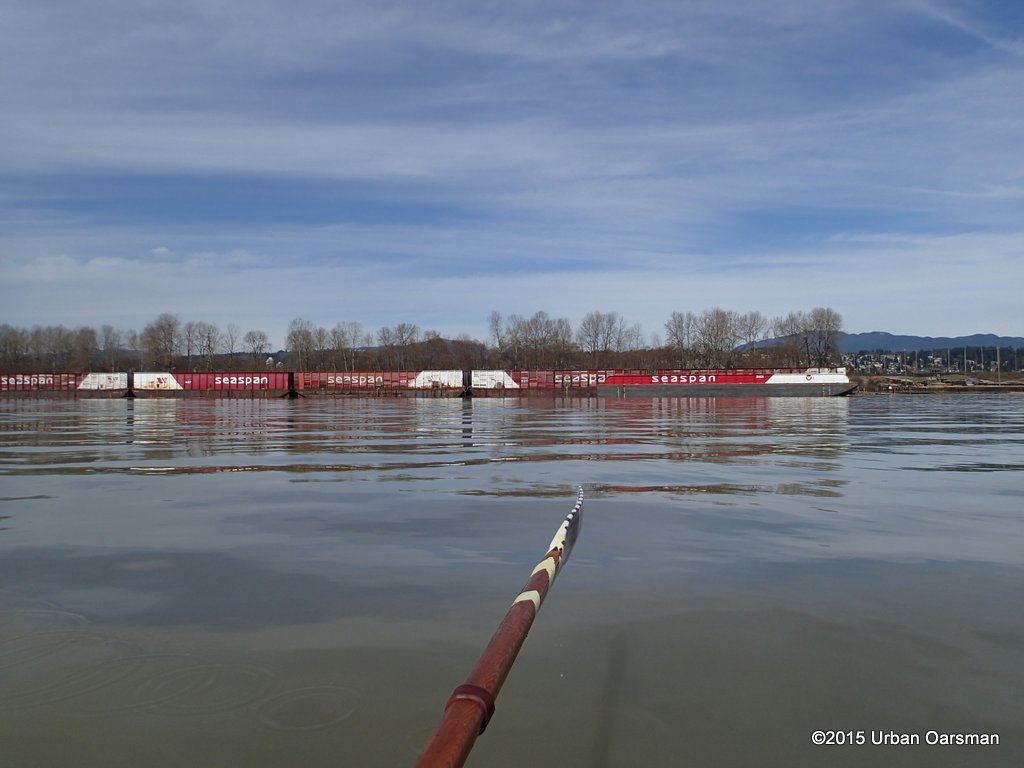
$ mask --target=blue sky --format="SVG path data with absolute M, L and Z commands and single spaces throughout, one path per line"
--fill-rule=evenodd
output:
M 326 326 L 357 320 L 368 330 L 407 321 L 441 333 L 486 338 L 488 313 L 547 313 L 577 321 L 590 310 L 613 311 L 657 334 L 671 312 L 720 307 L 774 315 L 824 305 L 841 312 L 848 332 L 878 330 L 925 335 L 1024 334 L 1024 4 L 938 0 L 721 2 L 213 2 L 5 0 L 0 24 L 0 323 L 141 327 L 161 312 L 268 332 L 277 347 L 295 316 Z

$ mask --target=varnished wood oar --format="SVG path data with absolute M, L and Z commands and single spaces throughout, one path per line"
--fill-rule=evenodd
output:
M 464 764 L 479 734 L 483 732 L 494 711 L 495 700 L 523 644 L 540 607 L 557 574 L 568 559 L 579 532 L 583 503 L 583 489 L 579 488 L 576 503 L 558 530 L 541 562 L 535 567 L 464 684 L 457 687 L 449 698 L 441 722 L 416 763 L 416 768 L 457 768 Z

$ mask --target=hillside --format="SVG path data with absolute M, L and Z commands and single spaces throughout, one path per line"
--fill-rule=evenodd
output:
M 896 335 L 886 332 L 877 331 L 873 332 L 846 334 L 839 343 L 840 350 L 845 353 L 879 350 L 896 352 L 925 351 L 940 349 L 961 349 L 965 347 L 1010 347 L 1017 348 L 1024 347 L 1024 338 L 998 336 L 994 334 L 979 334 L 957 337 L 936 337 L 901 335 Z

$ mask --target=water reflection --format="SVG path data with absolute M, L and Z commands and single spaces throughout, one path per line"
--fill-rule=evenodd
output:
M 766 753 L 785 765 L 821 765 L 808 737 L 814 728 L 995 729 L 1007 734 L 999 753 L 967 753 L 971 765 L 1017 764 L 1022 756 L 1024 619 L 1017 608 L 1024 563 L 1019 513 L 1024 495 L 1024 400 L 1019 397 L 841 399 L 257 400 L 0 401 L 0 736 L 6 765 L 108 765 L 140 759 L 148 765 L 404 765 L 426 739 L 448 694 L 465 674 L 582 484 L 587 489 L 587 528 L 522 654 L 472 763 L 487 766 L 759 764 Z M 886 765 L 916 765 L 930 753 L 884 753 Z M 828 753 L 830 765 L 863 765 L 865 753 Z
M 246 400 L 88 401 L 64 407 L 59 417 L 52 416 L 47 430 L 8 431 L 0 449 L 0 473 L 22 474 L 109 473 L 176 474 L 277 471 L 342 475 L 354 472 L 411 471 L 514 462 L 604 461 L 731 461 L 743 457 L 770 456 L 827 457 L 844 448 L 848 408 L 846 399 L 656 399 L 644 400 L 542 400 L 526 403 L 491 400 L 361 400 L 277 402 Z M 123 425 L 112 416 L 127 412 Z M 45 451 L 29 452 L 31 446 L 46 447 Z

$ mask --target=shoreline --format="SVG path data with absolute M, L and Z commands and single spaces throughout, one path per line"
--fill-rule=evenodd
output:
M 966 383 L 962 377 L 952 381 L 934 377 L 896 376 L 851 376 L 851 381 L 857 382 L 858 388 L 851 394 L 857 396 L 895 394 L 911 394 L 915 395 L 928 394 L 938 395 L 945 394 L 1017 394 L 1024 393 L 1024 379 L 1017 374 L 1013 379 L 997 382 L 987 378 Z

